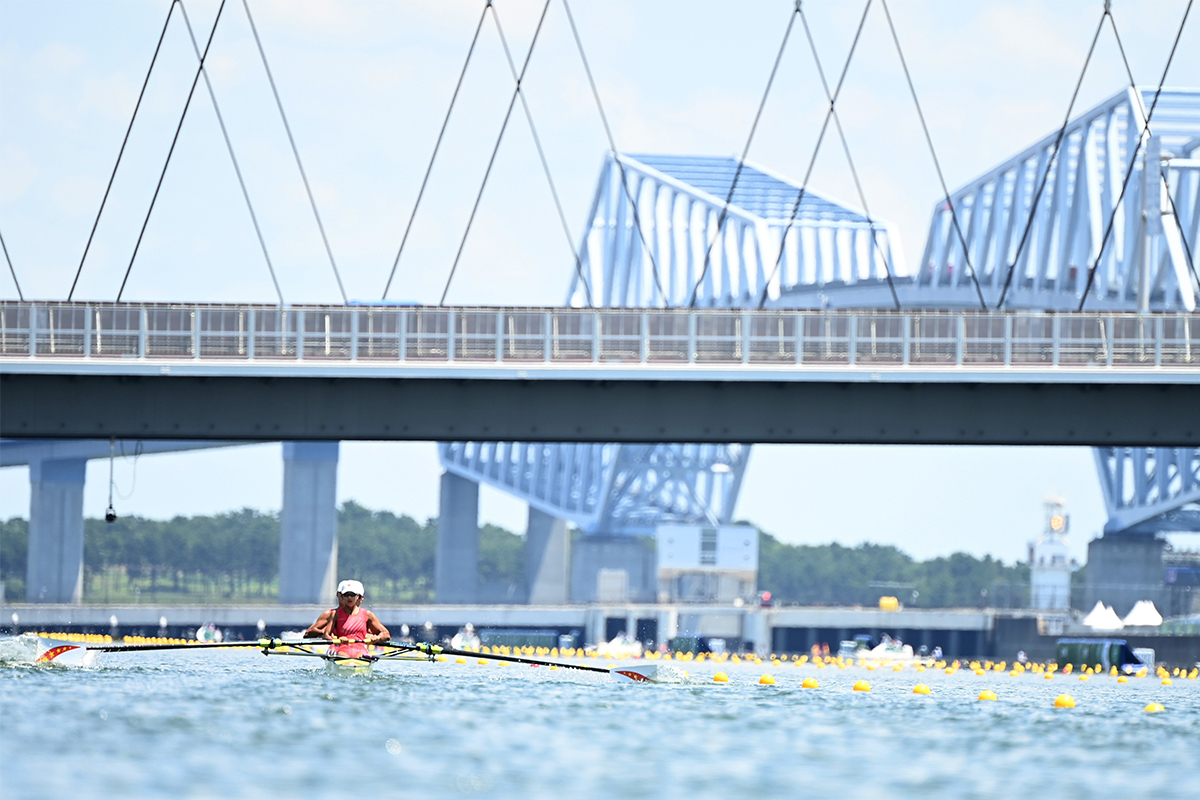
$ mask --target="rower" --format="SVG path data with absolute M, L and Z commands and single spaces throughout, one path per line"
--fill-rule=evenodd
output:
M 374 613 L 361 607 L 365 592 L 363 584 L 356 580 L 343 580 L 337 588 L 338 607 L 323 612 L 312 625 L 304 632 L 304 638 L 321 638 L 333 640 L 348 639 L 366 643 L 389 642 L 391 634 Z

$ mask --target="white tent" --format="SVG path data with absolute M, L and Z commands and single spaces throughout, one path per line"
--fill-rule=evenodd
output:
M 1156 627 L 1163 623 L 1163 619 L 1151 600 L 1143 600 L 1137 602 L 1123 621 L 1125 626 Z
M 1098 631 L 1120 630 L 1124 627 L 1124 623 L 1111 607 L 1105 606 L 1101 601 L 1097 601 L 1096 605 L 1083 620 L 1084 625 Z

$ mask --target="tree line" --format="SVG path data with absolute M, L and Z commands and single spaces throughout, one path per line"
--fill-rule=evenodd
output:
M 895 596 L 905 605 L 930 608 L 1024 605 L 1029 581 L 1029 565 L 1020 563 L 1010 566 L 988 555 L 981 559 L 963 552 L 919 562 L 894 546 L 865 543 L 852 547 L 837 544 L 813 545 L 791 545 L 780 542 L 772 535 L 760 531 L 759 586 L 780 602 L 801 605 L 875 605 L 880 596 Z
M 100 519 L 84 520 L 84 601 L 106 602 L 150 595 L 157 600 L 180 599 L 272 600 L 277 595 L 280 526 L 277 514 L 246 510 L 157 521 L 130 515 L 110 524 Z M 960 553 L 919 562 L 896 547 L 863 543 L 852 548 L 841 545 L 789 545 L 762 531 L 760 538 L 759 588 L 783 603 L 809 605 L 875 605 L 880 595 L 895 595 L 906 605 L 922 607 L 967 607 L 995 604 L 997 588 L 1028 586 L 1028 567 Z M 420 522 L 409 516 L 371 510 L 349 500 L 338 510 L 338 576 L 362 579 L 375 602 L 432 602 L 433 590 L 437 519 Z M 524 582 L 524 537 L 496 525 L 483 525 L 480 530 L 479 581 L 520 584 Z M 25 600 L 25 574 L 28 544 L 28 521 L 15 518 L 0 523 L 0 574 L 8 600 Z

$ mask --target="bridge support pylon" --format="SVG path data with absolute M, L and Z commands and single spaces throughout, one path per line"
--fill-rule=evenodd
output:
M 284 442 L 283 447 L 284 474 L 281 518 L 279 603 L 284 604 L 333 604 L 337 577 L 337 504 L 336 497 L 339 442 Z
M 581 538 L 571 552 L 570 598 L 572 603 L 615 602 L 656 602 L 656 554 L 642 538 L 632 536 L 593 534 Z
M 478 593 L 478 571 L 479 527 L 478 522 L 479 484 L 448 471 L 441 475 L 435 570 L 435 602 L 460 604 L 477 602 Z
M 568 576 L 570 541 L 566 522 L 531 506 L 529 510 L 526 543 L 526 575 L 529 603 L 539 605 L 560 605 L 568 603 Z
M 36 603 L 80 603 L 82 598 L 83 556 L 83 499 L 87 459 L 47 459 L 34 461 L 30 465 L 31 496 L 26 589 L 26 601 Z

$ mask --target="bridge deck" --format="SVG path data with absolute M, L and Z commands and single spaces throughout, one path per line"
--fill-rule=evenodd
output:
M 51 305 L 7 303 L 0 307 L 0 435 L 18 437 L 213 439 L 361 439 L 651 442 L 792 442 L 1062 444 L 1109 446 L 1193 446 L 1200 437 L 1200 315 L 998 314 L 958 312 L 648 311 L 346 307 Z
M 753 381 L 890 380 L 948 382 L 1200 382 L 1200 314 L 908 312 L 865 311 L 621 310 L 335 306 L 292 307 L 2 303 L 0 307 L 0 367 L 7 373 L 122 375 L 234 375 L 335 377 Z

